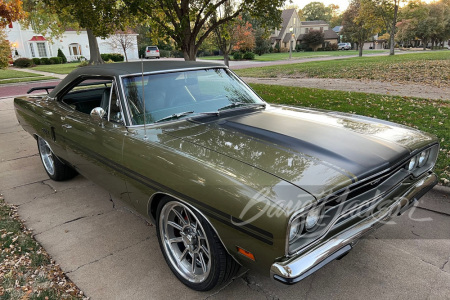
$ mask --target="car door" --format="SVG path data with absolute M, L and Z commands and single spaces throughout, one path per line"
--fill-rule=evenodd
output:
M 103 187 L 116 196 L 128 202 L 128 196 L 124 177 L 120 171 L 123 159 L 122 152 L 124 136 L 128 133 L 124 125 L 121 107 L 114 78 L 85 78 L 65 93 L 59 96 L 61 102 L 70 107 L 62 121 L 62 127 L 64 131 L 64 136 L 68 160 L 79 173 Z M 105 116 L 100 119 L 90 115 L 91 109 L 100 107 L 105 111 Z

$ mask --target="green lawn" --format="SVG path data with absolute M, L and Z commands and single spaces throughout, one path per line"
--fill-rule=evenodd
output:
M 0 80 L 0 85 L 3 84 L 18 83 L 23 82 L 40 81 L 45 80 L 58 79 L 54 77 L 43 76 L 39 75 L 40 77 L 22 78 L 18 78 L 10 79 Z
M 358 51 L 354 50 L 349 50 L 345 51 L 328 51 L 306 52 L 292 52 L 292 59 L 298 59 L 320 57 L 342 56 L 351 55 L 358 55 Z M 289 53 L 268 53 L 260 56 L 255 55 L 255 61 L 267 61 L 288 60 L 289 58 Z M 198 57 L 198 59 L 213 60 L 223 60 L 223 56 L 207 56 L 203 57 Z M 368 50 L 363 52 L 364 54 L 375 53 L 387 53 L 389 50 Z M 232 59 L 232 56 L 229 57 Z
M 442 51 L 431 51 L 420 53 L 413 53 L 391 56 L 361 57 L 348 58 L 339 60 L 323 61 L 272 66 L 236 70 L 236 73 L 241 76 L 256 77 L 307 77 L 332 78 L 365 79 L 395 82 L 402 82 L 428 84 L 440 87 L 443 86 L 450 86 L 450 51 L 446 50 Z
M 59 64 L 53 65 L 39 65 L 32 68 L 34 70 L 52 73 L 61 74 L 68 74 L 72 71 L 77 68 L 80 63 L 76 62 L 74 63 Z
M 30 77 L 37 77 L 42 76 L 42 75 L 31 73 L 23 71 L 19 71 L 7 69 L 0 69 L 0 80 L 7 79 L 19 78 Z
M 441 182 L 450 185 L 446 180 L 450 180 L 450 103 L 444 101 L 414 98 L 402 97 L 350 92 L 335 91 L 316 89 L 255 84 L 251 84 L 252 87 L 262 98 L 271 103 L 309 107 L 352 113 L 386 120 L 410 126 L 433 134 L 439 137 L 441 147 L 437 164 L 435 170 Z

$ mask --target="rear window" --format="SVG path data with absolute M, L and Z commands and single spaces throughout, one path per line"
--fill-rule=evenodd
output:
M 146 50 L 155 50 L 159 49 L 155 46 L 150 46 L 146 48 L 148 49 Z

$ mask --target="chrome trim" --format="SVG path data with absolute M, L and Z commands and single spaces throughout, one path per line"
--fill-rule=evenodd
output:
M 382 225 L 382 221 L 389 220 L 393 214 L 400 212 L 402 207 L 406 206 L 405 202 L 413 203 L 437 183 L 437 176 L 433 173 L 426 176 L 415 183 L 408 189 L 391 205 L 381 210 L 371 217 L 363 220 L 344 231 L 316 246 L 306 253 L 290 259 L 286 261 L 273 263 L 270 270 L 271 277 L 279 281 L 286 283 L 295 283 L 305 278 L 313 272 L 332 260 L 328 258 L 337 258 L 345 254 L 339 252 L 341 249 L 351 247 L 362 237 Z M 335 255 L 335 253 L 339 253 L 339 255 Z
M 158 195 L 162 195 L 170 197 L 177 200 L 193 209 L 194 210 L 202 216 L 208 223 L 214 231 L 227 252 L 238 264 L 242 266 L 235 256 L 231 254 L 225 246 L 225 244 L 220 236 L 218 232 L 207 217 L 196 207 L 182 199 L 178 197 L 168 193 L 162 192 L 156 192 L 151 195 L 147 204 L 147 213 L 151 222 L 155 225 L 156 225 L 156 220 L 152 215 L 150 212 L 151 205 L 153 201 L 153 198 Z

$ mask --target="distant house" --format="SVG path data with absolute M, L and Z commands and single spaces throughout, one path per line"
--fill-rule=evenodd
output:
M 318 30 L 324 33 L 324 37 L 325 41 L 323 46 L 330 44 L 338 44 L 338 35 L 333 30 L 329 29 L 329 24 L 324 21 L 319 20 L 315 21 L 301 21 L 295 9 L 287 9 L 282 11 L 282 23 L 280 27 L 272 31 L 270 39 L 273 48 L 278 43 L 280 47 L 289 48 L 289 44 L 291 44 L 294 50 L 296 45 L 301 43 L 303 36 L 311 30 Z
M 17 22 L 12 22 L 7 28 L 7 38 L 11 45 L 13 58 L 16 59 L 20 57 L 33 58 L 56 57 L 58 49 L 61 49 L 69 61 L 77 60 L 82 57 L 89 59 L 90 55 L 88 38 L 85 29 L 78 32 L 74 30 L 66 30 L 61 38 L 50 40 L 28 28 L 24 28 Z M 114 46 L 109 39 L 103 39 L 97 38 L 100 53 L 124 53 L 120 45 Z M 133 38 L 135 46 L 127 51 L 128 59 L 138 59 L 137 33 L 128 34 Z

